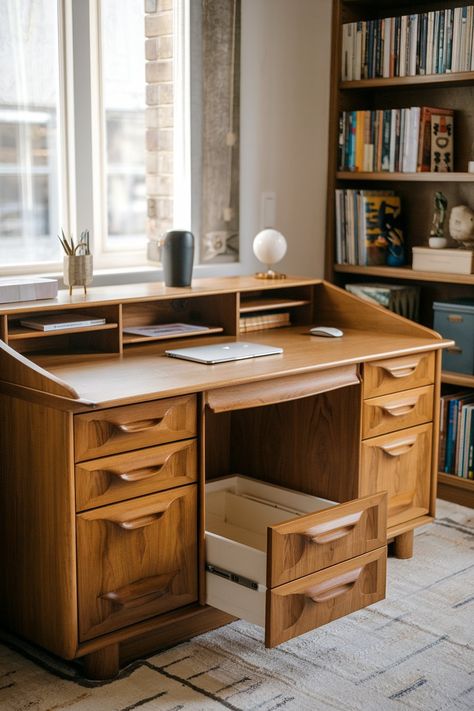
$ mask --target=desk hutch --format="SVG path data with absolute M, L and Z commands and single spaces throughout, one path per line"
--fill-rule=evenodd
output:
M 438 411 L 441 348 L 451 345 L 432 331 L 360 300 L 323 280 L 291 278 L 274 283 L 243 277 L 194 281 L 191 288 L 167 288 L 159 284 L 95 288 L 86 295 L 61 292 L 55 300 L 4 305 L 0 308 L 0 535 L 0 611 L 2 626 L 68 660 L 82 659 L 87 676 L 101 678 L 115 675 L 121 663 L 241 617 L 264 624 L 266 645 L 271 647 L 379 600 L 385 596 L 387 540 L 393 540 L 397 557 L 412 556 L 413 528 L 430 522 L 435 514 Z M 243 339 L 284 347 L 281 355 L 209 366 L 165 357 L 164 350 L 185 341 L 156 339 L 124 333 L 127 326 L 180 322 L 206 324 L 212 331 L 186 338 L 189 346 L 238 338 L 241 316 L 283 311 L 290 313 L 290 326 L 243 335 Z M 106 318 L 104 325 L 46 332 L 27 329 L 19 323 L 25 316 L 71 312 Z M 309 335 L 309 325 L 335 325 L 345 332 L 341 339 L 321 339 Z

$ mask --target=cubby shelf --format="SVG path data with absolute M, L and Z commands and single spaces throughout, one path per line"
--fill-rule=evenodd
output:
M 205 331 L 198 329 L 194 331 L 189 331 L 185 333 L 178 333 L 159 336 L 154 336 L 136 335 L 124 333 L 122 337 L 123 345 L 128 345 L 138 343 L 142 343 L 155 341 L 172 340 L 177 340 L 183 338 L 201 336 L 206 336 L 212 334 L 221 333 L 224 331 L 223 327 L 208 327 Z
M 446 371 L 442 371 L 442 382 L 446 384 L 457 385 L 463 387 L 470 387 L 474 388 L 474 375 Z
M 104 331 L 117 329 L 118 325 L 117 323 L 107 323 L 105 324 L 61 329 L 57 329 L 46 331 L 34 330 L 19 326 L 14 326 L 8 329 L 8 341 L 49 337 L 68 334 L 88 333 L 94 331 Z
M 278 299 L 252 300 L 244 300 L 241 304 L 239 310 L 241 314 L 246 313 L 270 310 L 285 308 L 290 308 L 308 305 L 311 302 L 308 300 Z

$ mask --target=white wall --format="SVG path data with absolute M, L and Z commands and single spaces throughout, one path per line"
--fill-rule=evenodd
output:
M 247 273 L 257 266 L 251 250 L 253 237 L 261 228 L 260 206 L 262 192 L 276 192 L 276 227 L 286 236 L 288 243 L 287 255 L 277 268 L 294 275 L 323 276 L 327 156 L 331 22 L 331 0 L 242 0 L 241 103 L 241 203 L 240 222 L 242 271 Z

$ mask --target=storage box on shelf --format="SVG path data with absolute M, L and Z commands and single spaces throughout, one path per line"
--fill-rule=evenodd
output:
M 432 327 L 433 322 L 432 305 L 434 301 L 472 297 L 474 275 L 414 270 L 410 267 L 412 248 L 427 246 L 433 211 L 434 192 L 441 190 L 448 198 L 448 208 L 462 204 L 474 206 L 474 174 L 467 171 L 474 141 L 474 124 L 471 117 L 474 98 L 474 68 L 468 63 L 473 56 L 468 50 L 460 64 L 460 44 L 453 55 L 455 64 L 444 66 L 430 64 L 431 74 L 426 70 L 424 48 L 413 45 L 414 34 L 409 32 L 410 19 L 403 20 L 411 50 L 405 54 L 406 65 L 403 72 L 396 70 L 393 62 L 402 61 L 392 51 L 385 57 L 382 43 L 373 45 L 372 62 L 380 64 L 372 64 L 370 71 L 364 70 L 363 63 L 349 69 L 343 65 L 343 41 L 347 41 L 347 23 L 359 23 L 354 30 L 368 33 L 368 20 L 374 37 L 384 24 L 384 18 L 396 18 L 399 25 L 401 16 L 417 15 L 423 23 L 429 19 L 428 13 L 446 11 L 445 20 L 452 24 L 465 14 L 472 33 L 474 9 L 470 3 L 459 3 L 464 9 L 452 8 L 452 3 L 413 1 L 402 5 L 394 0 L 381 3 L 376 0 L 334 0 L 330 117 L 327 216 L 326 277 L 341 286 L 348 282 L 367 282 L 383 278 L 394 283 L 403 279 L 421 287 L 420 322 Z M 384 110 L 388 112 L 402 108 L 423 107 L 442 107 L 454 112 L 454 144 L 452 172 L 407 172 L 382 170 L 380 165 L 373 171 L 364 170 L 366 163 L 362 163 L 359 170 L 342 170 L 340 139 L 340 116 L 345 112 Z M 384 265 L 337 264 L 336 252 L 337 238 L 336 190 L 391 190 L 400 196 L 407 257 L 407 265 L 399 267 Z M 474 377 L 445 370 L 442 376 L 444 383 L 474 387 Z M 474 485 L 468 482 L 457 500 L 474 506 Z M 446 496 L 450 483 L 445 476 L 441 477 L 440 494 Z M 356 44 L 354 57 L 358 55 L 360 44 Z M 470 34 L 466 46 L 473 47 Z M 460 493 L 456 483 L 455 497 Z

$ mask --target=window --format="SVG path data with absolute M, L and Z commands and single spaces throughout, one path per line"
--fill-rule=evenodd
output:
M 145 64 L 143 0 L 102 0 L 100 8 L 100 40 L 101 52 L 103 112 L 105 127 L 105 181 L 106 209 L 103 250 L 144 249 L 146 208 L 145 185 Z
M 32 262 L 50 262 L 59 260 L 57 235 L 62 211 L 60 183 L 62 170 L 58 131 L 60 112 L 59 102 L 58 51 L 58 29 L 56 0 L 4 0 L 0 12 L 0 62 L 2 69 L 0 76 L 0 266 Z

